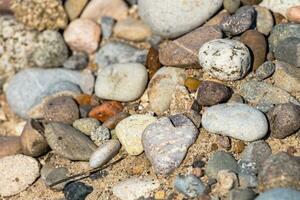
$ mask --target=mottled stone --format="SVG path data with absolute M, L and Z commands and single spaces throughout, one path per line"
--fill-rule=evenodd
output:
M 276 59 L 280 61 L 284 61 L 284 62 L 288 63 L 297 67 L 300 67 L 300 37 L 289 37 L 285 39 L 284 39 L 279 42 L 277 46 L 274 50 L 274 54 Z
M 105 127 L 101 126 L 98 127 L 92 131 L 90 137 L 93 142 L 98 146 L 99 146 L 107 141 L 111 138 L 111 135 L 109 129 Z
M 263 80 L 271 76 L 275 71 L 275 65 L 270 61 L 266 61 L 266 62 L 262 64 L 262 65 L 258 67 L 255 73 L 255 75 L 259 80 Z
M 193 175 L 178 175 L 175 180 L 174 185 L 175 189 L 178 191 L 191 198 L 196 197 L 201 195 L 205 193 L 206 188 L 202 181 L 195 176 Z
M 193 99 L 186 88 L 185 87 L 181 85 L 177 85 L 173 94 L 172 93 L 172 97 L 169 109 L 170 109 L 170 113 L 171 115 L 176 114 L 185 113 L 189 111 L 193 103 Z
M 221 24 L 224 18 L 230 16 L 230 13 L 226 10 L 222 10 L 213 17 L 206 22 L 203 26 L 216 26 L 220 27 Z
M 83 133 L 87 135 L 91 135 L 91 132 L 98 128 L 100 126 L 100 122 L 97 120 L 93 118 L 80 118 L 82 119 L 78 119 L 74 121 L 72 125 L 73 125 L 73 127 L 77 129 Z

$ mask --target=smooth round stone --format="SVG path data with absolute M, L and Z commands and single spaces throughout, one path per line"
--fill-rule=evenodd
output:
M 22 148 L 20 140 L 20 137 L 14 136 L 0 136 L 0 147 L 1 145 L 0 152 L 0 159 L 6 156 L 15 155 L 21 153 L 22 153 Z
M 298 200 L 300 195 L 300 192 L 297 190 L 292 189 L 288 188 L 274 188 L 276 189 L 269 190 L 265 192 L 260 194 L 255 200 Z
M 268 61 L 264 63 L 260 66 L 258 68 L 255 73 L 255 75 L 259 80 L 263 80 L 271 76 L 275 71 L 275 66 L 272 61 Z
M 112 139 L 103 144 L 90 156 L 89 163 L 92 168 L 96 168 L 101 166 L 105 164 L 109 161 L 116 155 L 117 155 L 121 147 L 121 145 L 119 141 L 114 139 Z
M 241 1 L 239 0 L 224 0 L 223 3 L 224 8 L 231 13 L 233 13 L 240 7 Z
M 87 135 L 91 135 L 91 132 L 98 128 L 100 126 L 100 122 L 96 119 L 92 118 L 80 118 L 82 119 L 75 120 L 73 123 L 73 127 L 77 129 Z
M 151 27 L 154 32 L 164 37 L 170 38 L 174 38 L 179 36 L 190 31 L 204 23 L 207 20 L 215 13 L 217 12 L 222 5 L 222 0 L 205 0 L 201 1 L 195 0 L 184 1 L 176 0 L 166 0 L 162 1 L 158 0 L 140 0 L 138 3 L 139 10 L 139 14 L 143 20 Z
M 277 47 L 274 50 L 274 54 L 276 59 L 280 61 L 282 61 L 288 63 L 297 67 L 300 67 L 300 57 L 299 59 L 300 51 L 300 37 L 291 37 L 284 39 L 278 43 Z
M 138 114 L 134 115 L 131 115 L 131 116 L 124 119 L 118 123 L 115 129 L 116 130 L 116 134 L 118 138 L 122 145 L 128 153 L 128 154 L 133 155 L 137 155 L 141 154 L 144 150 L 142 144 L 142 136 L 143 132 L 148 125 L 157 120 L 156 118 L 150 115 L 145 115 Z
M 281 1 L 275 0 L 263 0 L 262 3 L 259 4 L 260 6 L 265 7 L 269 9 L 274 13 L 280 13 L 281 15 L 286 16 L 287 10 L 291 7 L 295 6 L 299 6 L 300 5 L 300 1 L 298 0 L 279 0 Z
M 268 123 L 266 118 L 263 113 L 245 104 L 235 103 L 226 103 L 217 105 L 207 108 L 202 117 L 202 125 L 208 132 L 219 134 L 230 137 L 245 141 L 254 141 L 263 138 L 267 134 L 268 128 Z
M 120 101 L 125 102 L 132 101 L 138 99 L 143 93 L 146 87 L 148 80 L 148 73 L 146 68 L 142 64 L 136 63 L 129 63 L 125 64 L 114 64 L 103 68 L 98 71 L 98 75 L 95 86 L 95 94 L 99 97 L 105 99 Z
M 32 184 L 40 175 L 39 169 L 39 165 L 38 161 L 33 158 L 19 154 L 17 155 L 11 156 L 7 156 L 3 158 L 0 159 L 0 174 L 1 178 L 0 185 L 0 195 L 4 197 L 6 197 L 14 195 L 19 193 L 24 190 Z
M 254 6 L 256 13 L 256 29 L 261 33 L 265 35 L 269 35 L 274 25 L 274 20 L 272 14 L 267 8 L 259 6 Z
M 93 187 L 85 184 L 81 182 L 72 182 L 68 184 L 64 187 L 64 195 L 66 200 L 85 200 L 88 195 L 93 192 Z
M 293 6 L 295 7 L 291 7 L 287 10 L 287 14 L 286 12 L 287 18 L 290 19 L 288 20 L 296 23 L 300 23 L 300 6 Z
M 63 67 L 67 69 L 77 70 L 81 70 L 87 67 L 88 65 L 89 59 L 87 54 L 85 53 L 76 53 L 71 56 L 63 63 Z
M 95 130 L 94 129 L 91 133 L 90 137 L 93 142 L 98 146 L 99 146 L 111 138 L 111 135 L 109 129 L 105 127 L 101 126 L 97 127 Z
M 195 176 L 193 175 L 178 175 L 175 180 L 174 185 L 175 189 L 178 191 L 191 198 L 196 197 L 201 195 L 205 193 L 206 188 L 202 181 Z
M 206 43 L 200 48 L 199 53 L 199 62 L 205 72 L 206 72 L 212 76 L 221 80 L 237 80 L 243 78 L 251 67 L 251 58 L 250 53 L 247 47 L 241 42 L 227 39 L 217 39 Z

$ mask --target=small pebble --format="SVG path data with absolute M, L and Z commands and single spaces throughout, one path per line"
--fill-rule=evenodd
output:
M 91 135 L 91 132 L 98 128 L 100 126 L 100 122 L 97 120 L 93 118 L 80 118 L 82 119 L 75 120 L 73 123 L 73 127 L 77 129 L 87 135 Z
M 202 181 L 195 176 L 193 175 L 178 175 L 175 180 L 174 185 L 175 189 L 178 191 L 191 198 L 196 197 L 201 195 L 205 193 L 206 188 Z
M 233 152 L 238 154 L 242 152 L 243 151 L 245 147 L 245 143 L 243 141 L 239 140 L 238 141 L 234 141 L 232 147 Z
M 41 175 L 42 179 L 48 187 L 52 184 L 62 180 L 68 177 L 67 175 L 68 173 L 68 169 L 64 167 L 60 167 L 56 168 L 55 167 L 50 165 L 51 164 L 47 164 L 43 166 L 41 170 Z M 63 182 L 63 183 L 53 186 L 53 189 L 58 190 L 63 190 L 65 185 L 67 184 L 67 182 Z
M 63 63 L 63 67 L 67 69 L 76 70 L 82 70 L 87 67 L 89 59 L 87 54 L 83 53 L 76 53 L 71 56 Z
M 107 16 L 103 16 L 101 19 L 101 27 L 103 39 L 106 39 L 110 38 L 113 32 L 113 28 L 115 24 L 115 20 L 111 17 Z
M 88 195 L 93 192 L 93 187 L 85 184 L 81 182 L 70 182 L 72 183 L 68 183 L 64 188 L 63 192 L 66 200 L 85 200 Z
M 107 128 L 110 129 L 114 129 L 120 121 L 128 117 L 130 115 L 126 112 L 120 112 L 116 114 L 117 115 L 112 116 L 105 121 L 102 125 L 102 126 Z
M 236 11 L 240 6 L 241 2 L 240 0 L 224 0 L 223 3 L 224 8 L 231 13 L 235 13 Z
M 159 58 L 159 53 L 157 49 L 153 47 L 152 46 L 149 50 L 147 57 L 145 66 L 147 67 L 149 75 L 150 80 L 151 79 L 159 68 L 161 67 L 161 64 Z
M 1 145 L 0 152 L 0 159 L 6 156 L 9 156 L 19 154 L 23 152 L 22 149 L 20 137 L 14 136 L 0 136 L 0 147 Z
M 254 192 L 250 189 L 234 189 L 229 192 L 229 199 L 227 200 L 254 200 L 254 199 L 256 196 L 255 192 Z
M 184 84 L 185 88 L 186 86 L 187 88 L 190 92 L 195 92 L 198 88 L 201 82 L 199 79 L 191 77 L 189 77 L 185 80 Z
M 275 66 L 272 61 L 268 61 L 264 63 L 260 66 L 258 68 L 255 73 L 256 77 L 260 80 L 263 80 L 271 76 L 275 71 Z
M 93 108 L 89 113 L 89 117 L 95 118 L 100 121 L 103 122 L 104 122 L 111 117 L 115 115 L 123 110 L 123 107 L 121 103 L 116 101 L 106 101 L 100 105 Z
M 102 126 L 98 126 L 97 128 L 91 131 L 90 136 L 91 140 L 98 146 L 99 146 L 111 138 L 111 135 L 109 129 Z

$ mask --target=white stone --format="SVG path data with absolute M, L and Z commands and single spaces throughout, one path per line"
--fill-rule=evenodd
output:
M 204 23 L 208 19 L 217 12 L 222 5 L 223 0 L 158 0 L 139 0 L 138 4 L 139 10 L 139 14 L 143 20 L 151 27 L 154 32 L 162 36 L 170 38 L 174 38 L 179 36 L 190 31 Z
M 251 58 L 250 53 L 247 47 L 242 43 L 238 41 L 226 39 L 217 39 L 206 43 L 200 48 L 199 53 L 199 62 L 203 69 L 205 71 L 209 74 L 215 78 L 222 80 L 230 81 L 237 80 L 243 78 L 251 67 Z
M 159 186 L 159 182 L 155 180 L 148 178 L 140 179 L 142 178 L 130 178 L 119 183 L 113 187 L 113 194 L 122 200 L 136 200 L 140 197 L 144 197 L 145 198 L 149 197 L 151 191 L 156 190 Z
M 138 99 L 143 93 L 147 84 L 148 78 L 148 73 L 146 69 L 142 64 L 136 63 L 126 63 L 124 64 L 115 64 L 99 69 L 96 83 L 95 88 L 95 94 L 99 97 L 105 99 L 115 100 L 125 102 L 132 101 Z
M 138 155 L 142 153 L 144 149 L 143 150 L 142 141 L 142 135 L 145 128 L 150 124 L 155 121 L 156 121 L 156 118 L 150 115 L 148 115 L 136 114 L 126 118 L 119 122 L 116 127 L 116 134 L 119 140 L 126 150 L 130 155 Z
M 202 117 L 202 126 L 209 132 L 219 134 L 230 137 L 245 141 L 254 141 L 263 138 L 267 134 L 268 128 L 268 123 L 266 117 L 260 111 L 245 104 L 237 103 L 226 103 L 217 105 L 207 108 Z
M 259 5 L 263 7 L 265 7 L 269 9 L 273 12 L 283 14 L 281 15 L 286 16 L 286 11 L 287 13 L 288 8 L 295 6 L 299 6 L 300 4 L 300 0 L 263 0 Z

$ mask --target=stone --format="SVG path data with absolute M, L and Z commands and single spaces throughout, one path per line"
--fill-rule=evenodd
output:
M 254 8 L 251 6 L 243 6 L 236 11 L 234 15 L 226 17 L 222 20 L 220 27 L 226 35 L 231 36 L 238 35 L 251 28 L 251 27 L 254 22 L 256 17 L 256 13 Z
M 33 119 L 29 119 L 26 123 L 26 124 L 22 132 L 21 138 L 21 142 L 22 150 L 24 154 L 32 157 L 37 157 L 42 155 L 46 153 L 49 149 L 49 147 L 47 142 L 44 136 L 44 129 L 42 125 L 37 121 Z
M 107 16 L 103 16 L 102 18 L 101 16 L 101 22 L 100 22 L 102 33 L 103 39 L 107 39 L 110 38 L 113 32 L 113 28 L 116 22 L 112 17 Z
M 219 27 L 213 26 L 207 26 L 205 27 L 200 27 L 193 31 L 186 34 L 175 40 L 171 41 L 167 41 L 163 43 L 159 47 L 159 59 L 162 64 L 166 66 L 184 67 L 188 67 L 192 66 L 198 68 L 199 68 L 198 55 L 199 48 L 204 44 L 212 40 L 222 38 L 222 32 Z
M 186 196 L 192 198 L 199 196 L 205 193 L 206 188 L 202 181 L 195 176 L 193 175 L 177 175 L 174 184 L 175 189 Z
M 100 49 L 95 55 L 95 61 L 99 68 L 105 67 L 109 65 L 117 64 L 130 63 L 138 63 L 145 64 L 146 59 L 147 55 L 147 50 L 144 50 L 138 49 L 130 45 L 124 43 L 118 42 L 111 42 L 100 48 Z
M 10 9 L 11 4 L 11 0 L 3 0 L 0 5 L 0 11 L 3 12 L 8 12 L 8 14 L 11 10 Z
M 181 85 L 177 85 L 173 94 L 172 95 L 170 106 L 169 108 L 170 112 L 171 115 L 185 113 L 189 112 L 193 103 L 194 100 L 193 99 L 186 88 L 185 87 Z
M 264 0 L 242 0 L 240 1 L 244 4 L 242 5 L 256 5 L 262 2 Z
M 273 74 L 274 85 L 292 94 L 295 94 L 300 93 L 300 87 L 299 89 L 300 81 L 300 68 L 295 68 L 295 67 L 283 62 L 278 61 L 274 64 L 276 65 L 276 69 L 274 75 Z
M 105 127 L 101 126 L 97 127 L 95 130 L 94 129 L 91 133 L 90 137 L 93 142 L 98 146 L 99 146 L 111 138 L 111 135 L 109 129 Z
M 231 16 L 230 15 L 230 13 L 226 10 L 224 10 L 226 9 L 222 10 L 206 22 L 203 26 L 216 26 L 220 27 L 221 23 L 225 17 Z
M 44 107 L 44 118 L 45 122 L 62 122 L 68 124 L 72 124 L 75 120 L 79 118 L 79 110 L 77 105 L 74 99 L 70 97 L 66 96 L 58 96 L 60 97 L 56 97 L 49 100 Z
M 42 167 L 41 172 L 41 177 L 45 184 L 49 187 L 53 184 L 66 178 L 68 178 L 67 173 L 68 175 L 68 169 L 64 167 L 58 167 L 56 168 L 50 164 L 46 164 Z M 60 191 L 64 189 L 64 187 L 67 183 L 68 182 L 63 182 L 63 183 L 55 185 L 56 186 L 50 187 L 52 188 Z
M 287 92 L 286 91 L 279 88 L 270 84 L 264 82 L 260 82 L 253 80 L 251 81 L 245 82 L 241 84 L 239 92 L 244 98 L 246 100 L 252 104 L 256 105 L 263 104 L 279 104 L 291 102 L 297 104 L 299 104 L 299 102 Z
M 232 151 L 237 154 L 239 154 L 243 151 L 245 147 L 245 143 L 243 141 L 239 140 L 238 141 L 234 141 L 232 145 Z
M 64 38 L 66 42 L 73 51 L 86 52 L 87 54 L 91 54 L 95 52 L 97 50 L 100 39 L 101 34 L 101 30 L 100 26 L 91 20 L 87 19 L 76 19 L 69 24 L 67 28 L 64 32 Z
M 72 125 L 73 125 L 73 127 L 77 129 L 83 133 L 90 136 L 92 131 L 96 130 L 100 125 L 100 123 L 97 119 L 91 118 L 80 118 L 82 119 L 78 119 L 74 121 Z
M 88 2 L 88 0 L 67 0 L 64 5 L 65 10 L 69 17 L 71 21 L 79 17 L 79 16 Z
M 202 126 L 209 132 L 231 137 L 237 139 L 244 141 L 254 141 L 263 138 L 267 134 L 268 128 L 268 123 L 266 118 L 263 113 L 256 109 L 246 104 L 236 103 L 224 103 L 226 104 L 221 104 L 210 107 L 205 110 L 202 117 Z
M 79 131 L 71 126 L 61 123 L 54 123 L 56 122 L 45 125 L 45 136 L 48 143 L 52 150 L 57 154 L 68 159 L 72 160 L 76 160 L 87 161 L 97 147 L 89 138 Z
M 274 26 L 274 28 L 272 30 L 268 39 L 269 47 L 269 51 L 272 52 L 276 49 L 279 43 L 287 38 L 292 37 L 300 38 L 300 24 L 292 23 L 284 23 Z
M 120 142 L 125 149 L 129 155 L 137 155 L 141 154 L 144 150 L 142 144 L 142 136 L 143 132 L 148 125 L 158 120 L 154 117 L 150 115 L 134 114 L 136 115 L 131 115 L 131 116 L 124 119 L 118 123 L 115 129 L 116 130 L 116 134 Z
M 115 115 L 107 119 L 102 125 L 102 126 L 107 128 L 110 129 L 115 129 L 115 128 L 120 121 L 128 117 L 130 115 L 126 112 L 120 112 Z
M 20 137 L 14 136 L 0 136 L 0 147 L 1 145 L 0 154 L 0 159 L 6 156 L 9 156 L 18 154 L 22 153 L 22 148 L 20 140 Z
M 120 21 L 117 22 L 113 30 L 115 36 L 126 40 L 137 42 L 145 41 L 148 37 L 150 37 L 152 33 L 150 27 L 148 26 L 143 22 L 139 20 L 132 18 L 127 18 L 127 19 Z
M 145 66 L 147 67 L 149 76 L 149 79 L 151 79 L 161 66 L 161 64 L 159 58 L 159 52 L 155 47 L 151 47 L 148 52 Z
M 199 105 L 204 106 L 211 106 L 216 104 L 225 102 L 230 98 L 231 94 L 231 92 L 229 88 L 222 84 L 217 82 L 209 81 L 202 81 L 199 88 L 198 87 L 196 99 Z
M 109 140 L 96 149 L 90 157 L 89 162 L 90 167 L 95 168 L 99 167 L 105 164 L 109 161 L 116 155 L 117 155 L 121 147 L 121 145 L 119 141 L 115 139 L 111 139 L 113 140 Z
M 239 176 L 239 180 L 240 188 L 246 189 L 247 188 L 257 188 L 258 184 L 258 179 L 256 175 L 250 172 L 245 172 L 245 168 L 242 174 L 240 171 L 238 175 Z M 250 164 L 246 167 L 248 168 L 247 170 L 253 166 Z
M 248 30 L 241 35 L 241 37 L 240 41 L 243 43 L 251 50 L 253 58 L 252 65 L 252 70 L 254 71 L 261 65 L 265 62 L 267 51 L 267 42 L 264 35 L 259 32 L 255 30 Z
M 198 135 L 198 131 L 194 124 L 186 117 L 183 115 L 175 115 L 168 117 L 163 117 L 154 122 L 147 127 L 144 131 L 142 137 L 142 142 L 145 153 L 147 157 L 150 161 L 156 173 L 164 176 L 171 173 L 176 168 L 180 165 L 184 158 L 186 154 L 188 149 L 195 141 Z
M 85 200 L 88 195 L 93 192 L 93 187 L 85 184 L 81 182 L 72 182 L 68 184 L 64 187 L 63 193 L 64 191 L 65 200 Z
M 85 53 L 76 53 L 71 56 L 63 63 L 63 67 L 67 69 L 76 70 L 82 70 L 88 66 L 89 59 L 87 54 Z
M 280 61 L 284 61 L 284 62 L 288 63 L 297 67 L 300 67 L 300 59 L 298 55 L 300 54 L 300 37 L 290 37 L 280 41 L 274 51 L 275 58 Z
M 255 200 L 290 200 L 295 200 L 299 199 L 300 192 L 298 190 L 294 190 L 290 188 L 274 188 L 276 189 L 272 189 L 260 194 Z
M 255 192 L 254 192 L 250 189 L 234 189 L 229 192 L 229 199 L 227 200 L 254 200 L 254 199 L 256 196 Z
M 297 132 L 300 128 L 300 106 L 292 103 L 284 103 L 286 104 L 281 104 L 277 105 L 268 112 L 267 115 L 269 121 L 270 127 L 271 136 L 275 138 L 282 139 L 287 137 Z
M 149 82 L 147 90 L 151 109 L 153 111 L 157 114 L 161 114 L 169 108 L 171 102 L 172 96 L 173 93 L 176 87 L 176 85 L 183 85 L 184 79 L 185 81 L 185 76 L 184 69 L 169 67 L 161 67 L 155 74 Z
M 139 197 L 145 198 L 149 197 L 151 192 L 159 187 L 159 182 L 156 180 L 147 177 L 145 178 L 134 178 L 134 177 L 122 181 L 116 184 L 113 188 L 113 194 L 121 200 L 134 200 L 139 199 Z
M 237 163 L 233 156 L 231 154 L 221 150 L 217 151 L 216 150 L 208 161 L 205 167 L 205 171 L 208 177 L 211 178 L 217 179 L 217 178 L 219 171 L 224 170 L 228 170 L 237 173 L 238 168 Z
M 0 194 L 2 197 L 6 197 L 18 194 L 19 193 L 24 190 L 32 184 L 40 175 L 39 170 L 39 162 L 33 158 L 24 155 L 18 154 L 19 155 L 7 156 L 0 159 L 0 174 L 1 178 L 0 185 Z
M 223 3 L 224 10 L 225 8 L 230 14 L 231 12 L 231 14 L 236 12 L 240 6 L 241 2 L 240 0 L 224 0 Z
M 259 6 L 254 6 L 256 13 L 256 27 L 257 31 L 258 31 L 263 34 L 267 36 L 271 31 L 274 25 L 274 20 L 272 14 L 267 8 Z
M 262 192 L 272 189 L 277 188 L 289 188 L 299 190 L 300 188 L 300 168 L 299 159 L 284 152 L 281 152 L 270 156 L 263 164 L 263 166 L 258 175 L 258 184 L 259 182 L 258 189 Z
M 185 79 L 184 86 L 191 92 L 196 92 L 201 82 L 199 79 L 192 77 L 187 77 L 189 78 Z
M 275 71 L 275 66 L 272 61 L 267 61 L 262 64 L 262 65 L 258 67 L 255 73 L 255 75 L 259 80 L 263 80 L 270 77 Z
M 287 11 L 286 15 L 289 21 L 297 23 L 300 23 L 300 6 L 292 6 L 294 7 L 290 7 Z
M 121 112 L 123 109 L 123 107 L 121 103 L 116 101 L 106 101 L 100 105 L 93 108 L 89 113 L 89 117 L 95 118 L 100 121 L 103 122 L 104 122 L 109 119 L 109 118 L 114 116 Z
M 203 69 L 207 73 L 215 78 L 222 80 L 237 80 L 243 78 L 249 70 L 251 66 L 251 58 L 250 53 L 247 47 L 242 43 L 238 41 L 226 39 L 217 39 L 206 43 L 200 48 L 199 53 L 199 62 Z
M 233 172 L 226 170 L 222 170 L 218 172 L 217 177 L 217 183 L 216 187 L 217 193 L 221 194 L 223 196 L 229 193 L 230 190 L 239 186 L 238 181 L 237 175 Z
M 149 25 L 155 34 L 156 33 L 167 38 L 175 38 L 188 32 L 194 29 L 202 24 L 221 8 L 222 4 L 222 0 L 204 1 L 192 0 L 187 2 L 168 0 L 162 2 L 158 0 L 140 0 L 138 3 L 139 10 L 139 14 L 144 22 Z
M 260 6 L 265 7 L 269 9 L 274 13 L 279 13 L 284 16 L 286 16 L 287 10 L 291 7 L 295 6 L 299 6 L 300 5 L 300 1 L 298 0 L 283 0 L 279 1 L 269 0 L 263 0 L 262 3 L 259 4 Z
M 103 99 L 115 100 L 117 101 L 126 102 L 133 101 L 137 99 L 142 96 L 146 87 L 148 80 L 148 74 L 147 70 L 143 64 L 137 63 L 127 63 L 122 64 L 116 64 L 110 65 L 100 69 L 98 72 L 98 75 L 95 86 L 95 95 Z M 130 88 L 130 90 L 127 89 Z
M 231 103 L 244 103 L 244 101 L 243 97 L 236 93 L 234 93 L 230 96 L 232 97 L 226 102 Z
M 91 74 L 72 71 L 67 70 L 63 69 L 41 69 L 34 68 L 30 69 L 23 70 L 10 79 L 6 91 L 6 96 L 8 103 L 12 110 L 14 112 L 20 116 L 25 118 L 28 117 L 27 112 L 34 107 L 41 103 L 42 103 L 43 98 L 54 94 L 58 94 L 64 92 L 80 93 L 80 91 L 88 94 L 92 93 L 94 85 L 94 78 Z

